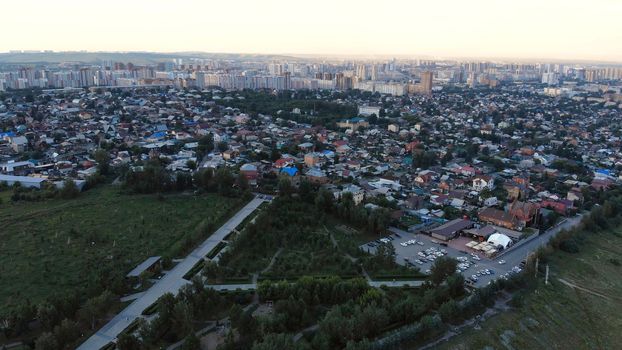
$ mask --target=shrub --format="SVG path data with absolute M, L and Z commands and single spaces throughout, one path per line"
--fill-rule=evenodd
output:
M 64 181 L 63 186 L 59 193 L 60 197 L 64 199 L 71 199 L 75 198 L 79 195 L 80 191 L 74 181 L 70 179 L 68 179 Z
M 524 305 L 525 301 L 525 293 L 521 291 L 515 293 L 509 303 L 512 307 L 519 308 L 520 308 Z
M 579 252 L 579 246 L 577 243 L 575 239 L 570 238 L 565 240 L 561 241 L 559 247 L 561 250 L 565 252 L 574 254 Z

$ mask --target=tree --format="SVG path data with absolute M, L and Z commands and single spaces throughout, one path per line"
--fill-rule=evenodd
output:
M 102 175 L 107 175 L 109 171 L 109 167 L 110 157 L 108 152 L 102 149 L 98 149 L 94 154 L 94 158 L 97 163 L 97 167 L 98 172 Z
M 423 335 L 424 339 L 426 339 L 430 338 L 436 334 L 437 334 L 439 325 L 440 322 L 439 322 L 438 318 L 434 318 L 433 316 L 427 315 L 422 317 L 420 322 L 421 326 L 421 331 L 419 332 Z
M 439 309 L 439 314 L 441 318 L 444 322 L 449 322 L 456 321 L 459 316 L 460 310 L 458 304 L 454 299 L 450 299 L 450 300 L 442 304 Z
M 332 193 L 327 190 L 323 189 L 321 189 L 317 196 L 316 195 L 315 202 L 316 208 L 320 211 L 324 212 L 329 213 L 333 210 L 334 202 L 334 198 Z
M 371 211 L 368 216 L 367 221 L 367 226 L 368 232 L 373 233 L 382 233 L 390 223 L 390 211 L 385 208 L 378 208 Z
M 448 277 L 446 281 L 447 281 L 448 289 L 450 296 L 455 298 L 461 296 L 464 292 L 464 277 L 462 274 L 458 273 L 453 273 L 452 275 Z
M 270 159 L 273 163 L 274 162 L 282 157 L 281 156 L 281 155 L 274 147 L 271 151 L 270 155 Z
M 224 141 L 222 141 L 218 143 L 217 147 L 218 151 L 222 154 L 223 153 L 228 149 L 228 144 Z
M 280 195 L 284 196 L 288 196 L 294 193 L 294 188 L 291 183 L 292 182 L 288 179 L 289 178 L 283 177 L 279 180 L 278 186 L 278 190 Z
M 87 300 L 82 308 L 79 313 L 82 320 L 86 323 L 90 323 L 90 328 L 94 329 L 97 318 L 98 318 L 104 315 L 109 311 L 111 306 L 114 299 L 112 293 L 106 290 L 100 295 Z
M 209 279 L 215 278 L 219 278 L 221 275 L 221 270 L 218 264 L 218 263 L 211 261 L 206 261 L 202 270 L 202 275 Z
M 444 256 L 439 258 L 435 260 L 430 270 L 431 270 L 430 280 L 431 280 L 433 284 L 438 285 L 445 281 L 447 277 L 455 273 L 457 266 L 457 262 L 455 259 Z
M 236 184 L 238 187 L 240 189 L 244 191 L 249 189 L 249 185 L 248 180 L 244 174 L 243 173 L 239 173 L 236 180 Z
M 193 160 L 189 160 L 186 162 L 186 166 L 190 169 L 194 171 L 197 167 L 197 163 Z
M 194 177 L 194 181 L 197 187 L 199 187 L 207 191 L 208 191 L 212 190 L 214 182 L 214 171 L 211 167 L 206 169 L 202 170 L 195 173 Z
M 265 350 L 288 349 L 297 349 L 296 345 L 293 341 L 291 335 L 282 333 L 276 334 L 272 333 L 265 336 L 261 342 L 255 342 L 253 345 L 252 350 Z
M 193 350 L 200 349 L 200 341 L 198 337 L 196 336 L 194 332 L 189 333 L 184 339 L 184 342 L 181 349 L 184 350 Z
M 390 243 L 381 243 L 377 248 L 374 261 L 375 259 L 380 265 L 387 266 L 391 266 L 395 261 L 396 252 L 395 251 L 395 247 Z
M 41 324 L 44 330 L 51 331 L 56 324 L 61 320 L 61 316 L 57 309 L 54 305 L 48 303 L 44 303 L 39 305 L 37 312 L 37 318 Z
M 128 171 L 125 177 L 125 187 L 126 187 L 137 193 L 147 193 L 166 192 L 172 189 L 173 187 L 172 181 L 170 173 L 166 171 L 163 165 L 157 160 L 152 160 L 140 171 Z
M 120 350 L 140 350 L 141 348 L 141 343 L 138 339 L 137 337 L 132 334 L 124 333 L 122 333 L 119 337 L 117 343 L 117 348 Z
M 198 142 L 198 146 L 197 150 L 198 158 L 201 159 L 204 155 L 208 154 L 214 149 L 214 145 L 213 134 L 209 133 L 201 138 Z
M 54 335 L 50 332 L 45 332 L 38 337 L 35 343 L 35 350 L 55 350 L 59 349 L 59 345 L 57 340 Z
M 59 326 L 54 327 L 54 335 L 59 344 L 72 344 L 75 340 L 79 338 L 81 334 L 80 328 L 76 322 L 68 319 L 64 319 Z
M 183 191 L 189 189 L 191 189 L 193 185 L 193 180 L 191 175 L 187 173 L 180 173 L 182 172 L 175 174 L 175 186 L 177 191 Z
M 369 340 L 368 341 L 366 338 L 362 340 L 357 342 L 352 340 L 347 342 L 345 350 L 367 350 L 372 349 L 372 345 Z
M 228 168 L 224 167 L 218 170 L 215 175 L 215 182 L 217 186 L 219 194 L 228 195 L 231 193 L 231 189 L 235 181 L 231 173 Z
M 80 191 L 75 183 L 72 179 L 67 179 L 63 182 L 63 186 L 61 189 L 59 193 L 61 198 L 66 199 L 72 199 L 77 197 L 80 193 Z
M 192 323 L 192 311 L 187 303 L 183 301 L 178 301 L 175 305 L 173 311 L 173 318 L 172 327 L 175 334 L 180 335 L 187 334 L 193 332 Z
M 312 184 L 307 179 L 303 179 L 300 183 L 299 187 L 298 192 L 302 200 L 308 203 L 313 203 L 314 198 L 313 195 L 314 190 Z

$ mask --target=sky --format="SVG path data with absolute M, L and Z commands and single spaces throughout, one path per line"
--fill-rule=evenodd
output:
M 103 1 L 81 0 L 21 0 L 2 3 L 2 22 L 3 34 L 0 40 L 0 51 L 23 50 L 151 51 L 164 52 L 196 51 L 240 53 L 353 55 L 512 58 L 545 58 L 599 60 L 622 62 L 622 0 L 376 0 L 111 0 Z

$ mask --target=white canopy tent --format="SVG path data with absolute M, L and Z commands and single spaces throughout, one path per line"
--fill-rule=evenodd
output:
M 498 233 L 494 233 L 489 237 L 487 241 L 495 246 L 500 246 L 506 249 L 512 242 L 511 238 L 503 234 Z

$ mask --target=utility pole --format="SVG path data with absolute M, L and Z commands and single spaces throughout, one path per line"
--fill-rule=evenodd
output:
M 536 258 L 535 266 L 535 270 L 534 277 L 537 278 L 537 274 L 539 265 L 539 258 Z
M 546 267 L 545 278 L 545 285 L 548 285 L 549 270 L 549 266 L 547 263 Z

